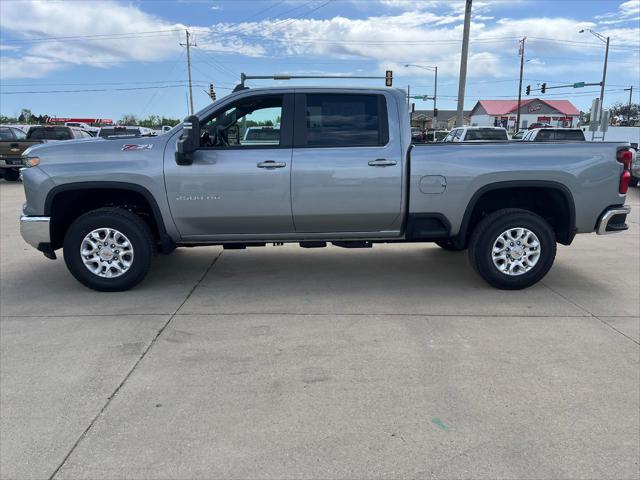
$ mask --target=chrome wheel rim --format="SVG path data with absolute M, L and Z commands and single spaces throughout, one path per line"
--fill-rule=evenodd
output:
M 115 229 L 105 227 L 96 229 L 87 234 L 81 243 L 80 252 L 81 257 L 86 268 L 93 274 L 103 278 L 116 278 L 126 273 L 130 268 L 134 259 L 134 250 L 132 245 L 128 238 L 122 233 Z
M 517 276 L 522 275 L 530 271 L 538 263 L 541 253 L 541 247 L 540 242 L 535 233 L 528 229 L 523 227 L 515 227 L 502 232 L 496 239 L 493 244 L 492 251 L 492 258 L 494 266 L 502 273 L 509 276 Z

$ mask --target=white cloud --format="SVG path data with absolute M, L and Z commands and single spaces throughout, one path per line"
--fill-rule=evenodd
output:
M 178 43 L 181 32 L 172 30 L 184 29 L 182 25 L 165 22 L 132 6 L 120 4 L 111 1 L 86 3 L 82 2 L 12 2 L 0 2 L 0 28 L 12 34 L 12 38 L 21 39 L 95 36 L 92 38 L 68 38 L 57 41 L 15 42 L 26 52 L 19 56 L 3 56 L 1 74 L 3 78 L 30 77 L 42 76 L 54 70 L 64 68 L 66 64 L 95 65 L 100 62 L 112 62 L 136 60 L 151 61 L 164 59 L 180 51 Z M 130 35 L 138 32 L 155 32 L 134 37 Z M 119 34 L 121 38 L 99 36 Z M 10 45 L 10 40 L 4 40 Z

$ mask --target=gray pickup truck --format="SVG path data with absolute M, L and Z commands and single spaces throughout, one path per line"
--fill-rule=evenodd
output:
M 441 143 L 413 147 L 404 91 L 386 88 L 323 88 L 316 87 L 241 89 L 213 103 L 166 134 L 153 138 L 90 139 L 34 146 L 25 153 L 24 185 L 26 196 L 21 222 L 22 237 L 52 260 L 60 247 L 70 272 L 84 285 L 103 292 L 130 289 L 145 277 L 155 252 L 170 253 L 175 247 L 217 245 L 234 249 L 295 241 L 305 248 L 324 247 L 328 243 L 345 248 L 367 248 L 376 243 L 409 242 L 434 242 L 446 250 L 469 250 L 470 265 L 492 286 L 515 290 L 533 285 L 547 273 L 555 259 L 557 242 L 569 246 L 576 233 L 611 233 L 625 231 L 629 207 L 624 205 L 632 153 L 625 143 L 545 142 Z M 270 137 L 264 143 L 244 141 L 247 127 L 279 124 L 277 141 Z

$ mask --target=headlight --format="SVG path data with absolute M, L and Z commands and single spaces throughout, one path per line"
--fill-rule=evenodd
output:
M 26 167 L 34 167 L 39 165 L 40 163 L 40 158 L 36 156 L 23 156 L 22 158 L 23 162 Z

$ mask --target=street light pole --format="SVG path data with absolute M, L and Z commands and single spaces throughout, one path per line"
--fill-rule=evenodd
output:
M 519 80 L 518 95 L 517 110 L 515 130 L 516 134 L 520 129 L 520 117 L 522 85 L 523 78 L 524 58 L 525 43 L 526 37 L 523 37 L 520 41 L 520 69 Z
M 590 29 L 583 29 L 578 32 L 583 33 L 587 31 L 606 44 L 604 63 L 603 70 L 603 75 L 601 83 L 600 100 L 600 118 L 602 118 L 602 113 L 604 105 L 604 95 L 606 78 L 608 58 L 610 39 L 610 37 L 605 37 L 601 34 Z M 595 138 L 595 129 L 592 133 L 592 142 Z M 603 132 L 602 140 L 604 140 L 605 133 Z
M 426 70 L 435 72 L 434 82 L 434 90 L 433 103 L 434 101 L 433 110 L 433 117 L 432 126 L 436 126 L 434 127 L 437 128 L 437 78 L 438 66 L 426 66 L 414 64 L 405 64 L 404 67 L 413 67 L 420 68 Z

